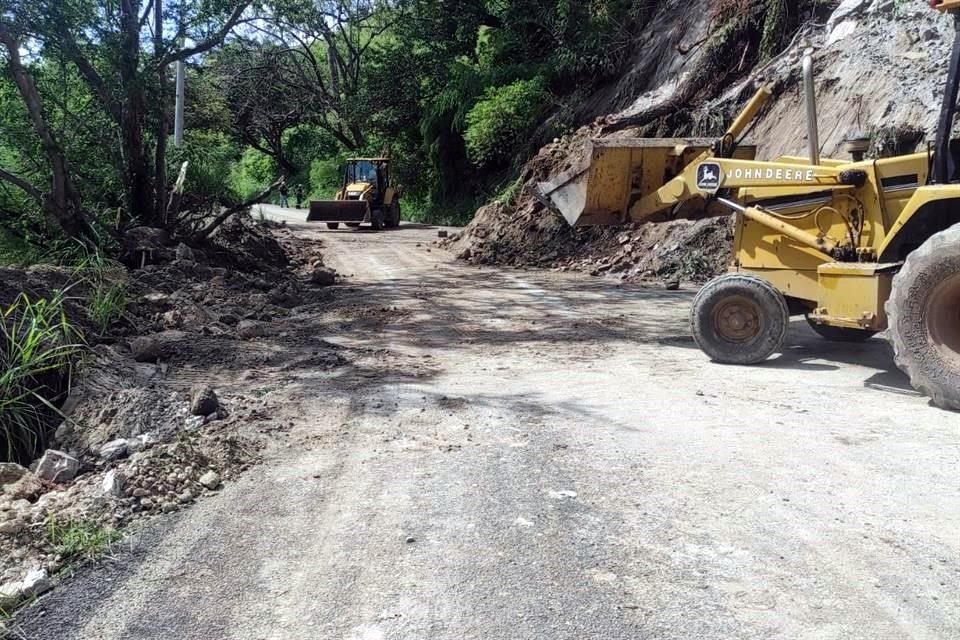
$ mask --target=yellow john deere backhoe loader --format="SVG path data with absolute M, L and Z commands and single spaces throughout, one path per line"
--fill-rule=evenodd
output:
M 809 157 L 784 157 L 768 162 L 754 161 L 755 149 L 738 143 L 771 91 L 761 87 L 720 140 L 654 139 L 594 139 L 582 166 L 538 186 L 539 196 L 574 225 L 609 225 L 652 220 L 669 215 L 689 216 L 735 214 L 734 258 L 729 273 L 712 280 L 696 295 L 691 312 L 691 331 L 699 347 L 717 363 L 754 364 L 765 360 L 782 346 L 791 315 L 805 314 L 812 327 L 826 339 L 857 342 L 887 329 L 897 363 L 917 389 L 929 395 L 938 406 L 960 411 L 960 146 L 950 140 L 960 86 L 960 0 L 933 0 L 932 6 L 952 15 L 956 32 L 934 150 L 884 159 L 862 159 L 868 145 L 861 139 L 847 142 L 852 161 L 819 158 L 811 50 L 803 58 L 809 137 Z
M 389 158 L 359 158 L 349 159 L 343 171 L 342 186 L 332 201 L 311 201 L 307 222 L 325 222 L 330 229 L 337 229 L 342 222 L 351 227 L 358 227 L 363 223 L 368 223 L 376 230 L 399 227 L 400 221 L 400 193 L 391 183 Z

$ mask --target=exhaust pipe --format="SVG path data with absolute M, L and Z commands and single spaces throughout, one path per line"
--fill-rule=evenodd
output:
M 808 146 L 811 165 L 820 165 L 818 124 L 814 80 L 813 61 L 812 54 L 814 49 L 809 47 L 804 50 L 802 61 L 802 66 L 804 81 L 806 111 L 808 130 Z

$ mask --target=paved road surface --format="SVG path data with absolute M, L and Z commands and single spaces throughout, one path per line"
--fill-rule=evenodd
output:
M 828 345 L 797 323 L 785 352 L 762 367 L 738 368 L 709 364 L 688 338 L 685 319 L 693 291 L 667 293 L 577 275 L 467 267 L 431 245 L 436 230 L 409 226 L 385 234 L 300 227 L 299 232 L 324 242 L 329 263 L 351 278 L 340 295 L 344 308 L 298 320 L 315 323 L 318 335 L 349 348 L 389 355 L 389 369 L 305 374 L 277 392 L 288 394 L 295 427 L 261 465 L 189 511 L 151 526 L 115 559 L 77 577 L 42 603 L 43 616 L 23 623 L 31 639 L 172 639 L 399 640 L 784 638 L 959 638 L 960 621 L 960 416 L 937 410 L 910 390 L 879 339 L 862 345 Z M 360 316 L 380 318 L 367 330 L 343 330 Z M 266 214 L 296 223 L 298 216 L 265 206 Z

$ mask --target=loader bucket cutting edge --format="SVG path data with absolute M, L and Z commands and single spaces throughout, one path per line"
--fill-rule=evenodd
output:
M 340 201 L 311 201 L 307 222 L 349 222 L 362 223 L 367 219 L 369 211 L 369 203 L 361 200 L 344 200 Z

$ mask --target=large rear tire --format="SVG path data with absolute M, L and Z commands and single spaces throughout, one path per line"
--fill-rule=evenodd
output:
M 818 323 L 808 315 L 806 317 L 808 323 L 812 330 L 825 339 L 829 341 L 835 342 L 856 343 L 865 341 L 877 334 L 872 330 L 841 327 L 837 327 Z
M 889 334 L 898 367 L 908 375 L 914 388 L 929 396 L 937 406 L 960 412 L 960 225 L 955 225 L 934 235 L 909 255 L 899 273 L 894 277 L 892 292 L 886 306 L 889 323 Z
M 333 230 L 335 230 L 339 228 L 339 223 L 335 222 L 328 222 L 330 223 L 326 223 L 327 228 Z
M 691 331 L 698 346 L 715 362 L 742 365 L 754 364 L 764 361 L 782 346 L 789 321 L 789 310 L 784 296 L 768 282 L 757 277 L 741 274 L 729 274 L 714 279 L 702 288 L 694 300 L 691 312 Z
M 389 228 L 397 228 L 400 226 L 401 216 L 400 204 L 398 200 L 394 200 L 391 205 L 388 219 L 385 225 Z

